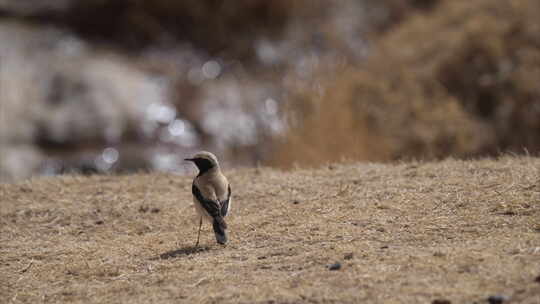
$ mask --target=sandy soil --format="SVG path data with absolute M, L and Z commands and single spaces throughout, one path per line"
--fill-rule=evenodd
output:
M 0 184 L 0 298 L 3 303 L 386 303 L 451 303 L 487 303 L 488 296 L 502 296 L 506 303 L 540 303 L 540 158 L 506 156 L 501 158 L 470 161 L 449 160 L 430 163 L 370 164 L 332 164 L 316 170 L 300 169 L 287 172 L 264 168 L 256 169 L 226 170 L 233 188 L 232 214 L 228 218 L 230 243 L 224 247 L 216 244 L 209 224 L 204 227 L 201 248 L 194 248 L 197 227 L 191 203 L 191 177 L 162 174 L 146 174 L 126 176 L 71 176 L 39 178 L 15 184 Z M 340 263 L 340 269 L 331 270 L 329 264 Z

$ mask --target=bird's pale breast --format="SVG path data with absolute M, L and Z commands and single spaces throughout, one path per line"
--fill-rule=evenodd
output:
M 195 178 L 194 183 L 201 193 L 204 198 L 215 201 L 224 202 L 228 197 L 228 182 L 225 176 L 219 171 L 212 172 L 208 172 Z M 198 214 L 202 216 L 208 220 L 212 221 L 212 217 L 208 213 L 202 206 L 194 196 L 193 198 L 194 206 Z

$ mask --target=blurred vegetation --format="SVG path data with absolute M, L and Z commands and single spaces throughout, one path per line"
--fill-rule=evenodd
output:
M 277 166 L 312 165 L 343 159 L 379 161 L 496 155 L 503 151 L 538 153 L 540 149 L 540 17 L 540 4 L 535 0 L 386 0 L 331 1 L 315 0 L 250 0 L 228 1 L 221 0 L 153 1 L 127 0 L 6 0 L 0 1 L 0 152 L 0 179 L 22 178 L 34 174 L 55 174 L 69 171 L 112 172 L 151 169 L 182 171 L 181 156 L 202 148 L 217 152 L 230 166 L 264 164 Z
M 253 49 L 252 42 L 261 36 L 270 36 L 279 37 L 290 24 L 300 19 L 305 27 L 314 25 L 313 31 L 321 30 L 314 23 L 324 23 L 324 17 L 331 13 L 336 6 L 343 5 L 320 0 L 275 0 L 271 1 L 259 0 L 239 0 L 235 1 L 215 0 L 187 0 L 183 1 L 165 0 L 144 1 L 136 0 L 52 0 L 45 2 L 38 0 L 29 0 L 22 2 L 14 0 L 5 0 L 0 3 L 0 16 L 4 18 L 14 18 L 30 23 L 42 25 L 46 24 L 68 29 L 87 39 L 111 44 L 129 49 L 138 49 L 160 43 L 187 41 L 212 54 L 223 52 L 231 56 L 247 55 Z M 411 11 L 432 9 L 440 0 L 362 0 L 345 2 L 357 2 L 366 11 L 365 15 L 358 17 L 366 19 L 366 33 L 384 31 L 405 18 Z
M 64 12 L 55 15 L 35 16 L 44 21 L 68 27 L 86 38 L 98 41 L 102 40 L 112 42 L 119 46 L 138 49 L 150 45 L 163 42 L 172 42 L 180 40 L 188 41 L 212 53 L 227 49 L 231 52 L 238 53 L 250 49 L 249 44 L 255 34 L 277 34 L 284 26 L 290 14 L 294 14 L 298 6 L 285 0 L 268 1 L 254 0 L 256 1 L 244 0 L 230 2 L 211 0 L 201 1 L 195 0 L 179 1 L 163 0 L 147 1 L 129 0 L 119 1 L 115 0 L 89 1 L 73 1 L 69 9 Z
M 301 114 L 292 116 L 291 122 L 296 125 L 279 146 L 272 164 L 288 166 L 294 163 L 313 165 L 338 159 L 389 160 L 413 158 L 426 159 L 496 155 L 503 151 L 522 153 L 539 153 L 540 143 L 540 2 L 532 0 L 508 1 L 477 0 L 473 1 L 443 1 L 430 13 L 411 16 L 401 24 L 380 37 L 366 61 L 359 67 L 346 68 L 332 76 L 324 93 L 309 91 L 301 92 L 292 103 L 292 107 Z

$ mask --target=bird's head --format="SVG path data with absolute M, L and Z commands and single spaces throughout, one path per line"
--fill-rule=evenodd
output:
M 200 173 L 201 174 L 211 169 L 215 168 L 219 168 L 219 164 L 217 158 L 214 154 L 211 153 L 206 151 L 202 151 L 197 153 L 191 158 L 186 158 L 185 161 L 190 161 L 194 163 L 197 167 L 199 169 Z

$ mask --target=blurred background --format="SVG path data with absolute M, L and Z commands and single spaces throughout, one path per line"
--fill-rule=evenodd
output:
M 540 150 L 540 1 L 536 0 L 238 0 L 233 1 L 217 0 L 0 0 L 0 182 L 13 181 L 35 176 L 79 172 L 84 174 L 137 172 L 143 170 L 158 170 L 182 173 L 192 169 L 181 160 L 201 148 L 217 153 L 226 167 L 267 165 L 283 168 L 318 165 L 345 159 L 365 161 L 388 161 L 412 159 L 466 158 L 498 155 L 502 152 L 537 155 Z

